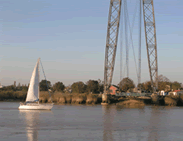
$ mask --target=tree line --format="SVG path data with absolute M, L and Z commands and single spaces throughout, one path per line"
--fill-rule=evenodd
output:
M 56 91 L 61 92 L 65 92 L 72 93 L 70 92 L 77 93 L 93 93 L 97 94 L 103 92 L 103 83 L 100 79 L 98 80 L 89 80 L 85 83 L 81 81 L 75 82 L 70 86 L 65 86 L 62 81 L 61 83 L 60 81 L 55 83 L 56 84 L 51 85 L 51 82 L 47 80 L 42 80 L 39 84 L 40 91 L 46 91 L 50 90 L 54 92 Z M 29 85 L 22 85 L 21 87 L 20 82 L 18 86 L 13 85 L 7 86 L 6 86 L 0 89 L 0 91 L 27 91 Z
M 159 75 L 158 78 L 158 90 L 156 91 L 160 91 L 163 90 L 167 92 L 174 90 L 183 89 L 182 87 L 182 83 L 176 81 L 172 82 L 166 77 L 162 75 Z M 118 85 L 120 89 L 120 90 L 126 92 L 128 90 L 135 88 L 135 84 L 134 83 L 132 79 L 131 81 L 131 79 L 127 77 L 123 79 Z M 137 88 L 143 90 L 141 91 L 149 92 L 153 92 L 151 85 L 151 81 L 148 81 L 141 83 L 137 85 Z
M 60 92 L 77 93 L 93 93 L 97 94 L 99 93 L 103 93 L 104 87 L 104 82 L 99 79 L 97 80 L 89 80 L 85 83 L 81 81 L 75 82 L 72 85 L 66 86 L 63 84 L 64 83 L 59 81 L 52 85 L 50 81 L 43 80 L 39 83 L 40 87 L 40 91 L 47 91 L 48 89 L 54 92 L 56 91 Z M 169 91 L 173 90 L 182 89 L 182 85 L 181 83 L 176 81 L 172 82 L 166 77 L 162 75 L 159 75 L 158 78 L 158 90 L 164 90 L 168 92 Z M 132 79 L 131 79 L 127 77 L 121 80 L 118 85 L 120 91 L 124 92 L 131 91 L 135 88 L 135 85 Z M 18 86 L 16 86 L 12 85 L 4 87 L 0 89 L 1 91 L 5 90 L 6 91 L 26 91 L 28 90 L 28 86 L 24 85 L 20 86 L 20 82 Z M 153 92 L 150 81 L 146 81 L 137 85 L 137 88 L 141 89 L 142 91 L 149 92 Z
M 95 94 L 103 92 L 103 84 L 101 80 L 100 79 L 98 80 L 89 80 L 85 83 L 81 81 L 75 82 L 70 86 L 68 86 L 66 87 L 62 82 L 58 82 L 56 83 L 52 86 L 51 87 L 51 82 L 49 81 L 47 81 L 48 87 L 50 89 L 53 91 L 67 92 L 80 93 L 95 93 Z M 45 91 L 47 90 L 47 86 L 44 79 L 40 83 L 40 89 L 41 91 Z

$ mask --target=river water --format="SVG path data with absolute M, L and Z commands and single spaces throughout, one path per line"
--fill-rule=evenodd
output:
M 114 105 L 108 106 L 94 105 L 96 106 L 76 105 L 55 105 L 51 111 L 20 111 L 17 109 L 20 103 L 14 102 L 0 102 L 0 141 L 68 141 L 136 141 L 183 141 L 183 107 L 160 107 L 146 106 L 142 108 L 127 108 L 117 107 Z

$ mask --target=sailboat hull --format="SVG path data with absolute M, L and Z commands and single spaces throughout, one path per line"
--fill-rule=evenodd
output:
M 30 103 L 28 104 L 21 104 L 18 109 L 21 110 L 51 110 L 53 106 L 53 104 L 40 104 L 34 103 Z

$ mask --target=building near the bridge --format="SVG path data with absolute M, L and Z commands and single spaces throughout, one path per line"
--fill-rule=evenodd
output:
M 183 94 L 183 90 L 174 90 L 176 91 L 169 92 L 168 95 L 182 95 Z
M 162 89 L 159 93 L 159 95 L 164 96 L 168 95 L 168 92 L 167 92 L 163 90 Z
M 116 95 L 116 93 L 119 93 L 119 87 L 115 85 L 111 85 L 109 89 L 110 91 L 111 96 L 112 95 Z

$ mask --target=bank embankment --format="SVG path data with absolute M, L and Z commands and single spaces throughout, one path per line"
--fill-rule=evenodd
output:
M 102 97 L 100 95 L 96 94 L 89 94 L 85 93 L 81 94 L 75 93 L 69 94 L 58 92 L 53 93 L 50 99 L 49 94 L 45 92 L 41 92 L 40 95 L 40 102 L 42 103 L 46 103 L 46 102 L 50 103 L 52 97 L 52 101 L 57 104 L 98 104 L 102 102 Z
M 0 101 L 25 101 L 27 93 L 26 91 L 0 91 Z
M 180 96 L 175 96 L 171 95 L 173 96 L 166 96 L 164 99 L 165 105 L 168 106 L 178 106 L 180 103 L 181 105 L 180 100 Z
M 131 106 L 135 105 L 139 106 L 137 105 L 148 105 L 165 106 L 183 106 L 183 95 L 177 96 L 170 95 L 166 96 L 152 95 L 150 96 L 152 97 L 123 97 L 119 98 L 119 102 L 115 105 L 127 105 L 125 106 L 131 105 Z
M 117 106 L 130 107 L 143 107 L 143 106 L 151 104 L 151 98 L 149 97 L 144 97 L 146 96 L 141 97 L 131 96 L 127 96 L 125 97 L 121 97 L 119 98 L 117 103 L 116 104 Z
M 173 95 L 167 96 L 152 95 L 150 96 L 140 96 L 142 97 L 136 96 L 125 96 L 121 97 L 117 96 L 109 96 L 109 98 L 108 102 L 111 104 L 115 104 L 119 106 L 142 106 L 146 105 L 169 106 L 183 106 L 183 95 L 177 96 L 171 96 Z M 102 95 L 100 94 L 92 94 L 84 93 L 80 94 L 78 93 L 74 93 L 68 94 L 70 93 L 55 92 L 51 94 L 51 99 L 48 92 L 41 91 L 39 99 L 40 103 L 51 103 L 52 101 L 56 104 L 101 104 L 102 100 Z M 0 91 L 0 101 L 20 101 L 24 102 L 25 101 L 27 92 L 25 91 Z

